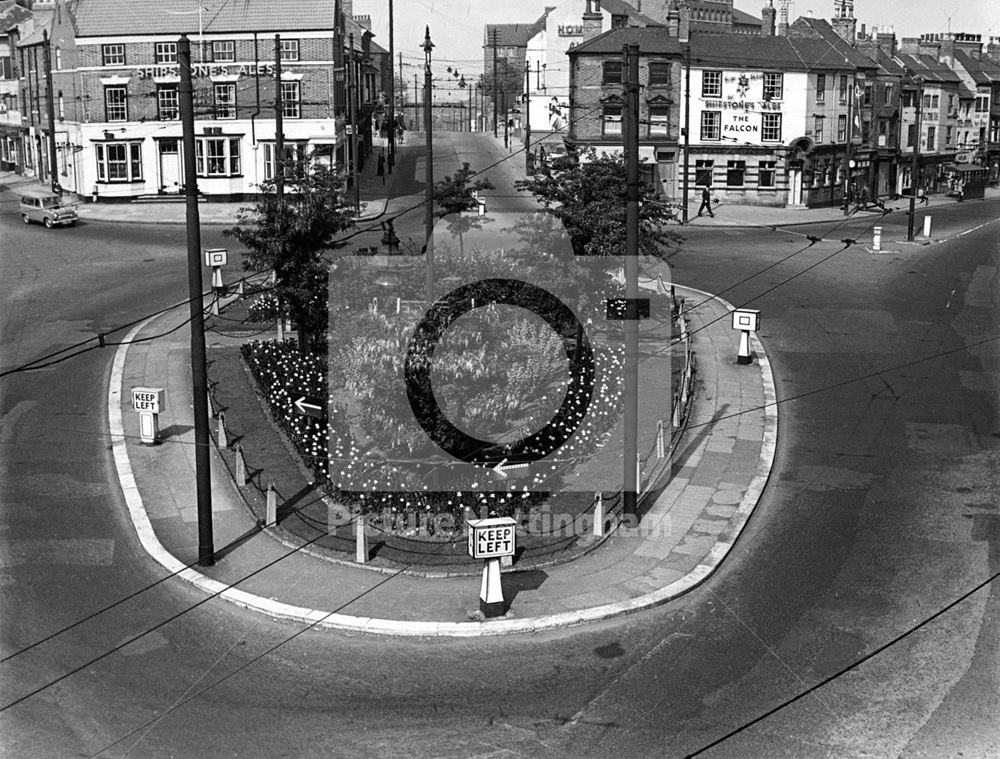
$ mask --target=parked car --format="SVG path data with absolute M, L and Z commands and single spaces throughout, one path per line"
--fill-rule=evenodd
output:
M 43 224 L 48 228 L 67 225 L 74 226 L 79 218 L 75 206 L 66 204 L 60 195 L 47 190 L 32 190 L 22 192 L 20 198 L 20 210 L 22 219 L 26 225 L 33 221 Z

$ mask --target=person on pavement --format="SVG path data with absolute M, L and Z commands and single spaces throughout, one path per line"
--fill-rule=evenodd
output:
M 711 208 L 711 192 L 709 186 L 704 186 L 702 192 L 702 196 L 701 204 L 698 211 L 697 216 L 702 216 L 703 211 L 707 211 L 709 215 L 714 218 L 714 214 Z

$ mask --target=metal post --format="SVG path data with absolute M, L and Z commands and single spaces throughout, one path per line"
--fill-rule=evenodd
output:
M 350 146 L 352 158 L 352 178 L 355 214 L 360 215 L 360 181 L 359 170 L 360 158 L 359 154 L 357 106 L 358 92 L 357 76 L 354 45 L 354 36 L 352 31 L 349 35 L 349 53 L 347 75 L 347 80 L 349 96 L 349 107 L 351 126 L 351 137 Z
M 395 125 L 395 78 L 392 72 L 392 66 L 394 55 L 394 32 L 393 9 L 393 0 L 389 0 L 388 11 L 389 56 L 388 57 L 390 82 L 389 87 L 388 110 L 388 143 L 389 149 L 388 153 L 387 166 L 388 174 L 392 173 L 395 162 L 395 136 L 396 132 Z
M 58 193 L 62 192 L 58 179 L 58 175 L 55 124 L 55 94 L 53 84 L 51 56 L 51 43 L 46 29 L 43 33 L 44 49 L 44 69 L 47 91 L 47 127 L 48 131 L 47 140 L 49 159 L 49 170 L 52 190 Z
M 843 202 L 843 214 L 848 216 L 851 199 L 852 171 L 853 112 L 857 106 L 855 93 L 854 90 L 856 86 L 856 80 L 852 86 L 848 88 L 848 106 L 846 132 L 845 160 L 844 171 Z
M 276 196 L 281 203 L 284 193 L 284 157 L 283 110 L 283 102 L 281 84 L 281 74 L 280 35 L 275 34 L 275 95 L 274 99 L 275 119 L 275 140 L 274 171 Z
M 626 170 L 626 233 L 624 262 L 625 296 L 631 305 L 637 302 L 638 295 L 639 211 L 639 160 L 638 151 L 639 129 L 639 45 L 629 44 L 624 47 L 626 76 L 625 89 L 625 108 L 623 130 Z M 635 516 L 637 512 L 638 479 L 636 471 L 638 449 L 638 313 L 633 313 L 624 321 L 625 339 L 624 391 L 623 497 L 624 513 Z
M 426 299 L 428 307 L 434 302 L 434 264 L 433 237 L 434 216 L 433 211 L 434 203 L 433 192 L 432 91 L 431 60 L 431 51 L 434 47 L 429 34 L 429 25 L 425 29 L 425 39 L 422 46 L 425 52 L 424 115 L 425 125 L 426 145 L 425 210 L 426 292 Z
M 923 91 L 923 80 L 917 76 L 916 81 L 918 86 L 915 115 L 915 130 L 911 169 L 911 193 L 907 231 L 907 241 L 914 241 L 915 208 L 918 186 L 919 163 L 921 135 L 921 114 Z
M 531 149 L 530 107 L 530 65 L 528 61 L 525 61 L 525 98 L 523 112 L 525 141 L 525 165 L 526 175 L 530 176 L 533 172 L 533 155 Z
M 500 38 L 500 33 L 496 29 L 489 32 L 489 41 L 492 48 L 493 78 L 493 128 L 494 138 L 498 137 L 497 123 L 498 113 L 498 98 L 497 75 L 497 48 Z
M 195 441 L 195 461 L 198 531 L 198 563 L 203 566 L 214 565 L 214 549 L 209 449 L 208 390 L 204 327 L 200 227 L 198 196 L 190 42 L 185 34 L 178 40 L 178 59 L 180 78 L 178 93 L 182 127 L 188 266 L 190 333 Z
M 684 152 L 682 186 L 682 224 L 687 224 L 688 220 L 689 178 L 690 134 L 690 81 L 691 59 L 691 45 L 687 42 L 685 57 L 685 74 L 684 97 L 685 104 L 684 135 Z

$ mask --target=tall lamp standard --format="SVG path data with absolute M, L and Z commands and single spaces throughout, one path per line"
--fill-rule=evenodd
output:
M 432 134 L 433 130 L 432 117 L 432 82 L 431 65 L 433 44 L 430 37 L 428 24 L 425 28 L 425 38 L 422 47 L 425 53 L 424 112 L 426 142 L 425 215 L 426 288 L 426 299 L 428 307 L 434 302 L 433 243 L 432 235 L 434 222 L 433 207 L 433 155 Z

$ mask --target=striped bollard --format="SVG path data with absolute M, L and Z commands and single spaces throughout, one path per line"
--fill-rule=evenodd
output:
M 662 420 L 658 420 L 657 424 L 656 441 L 656 450 L 658 459 L 663 459 L 665 454 L 664 445 L 664 426 Z

